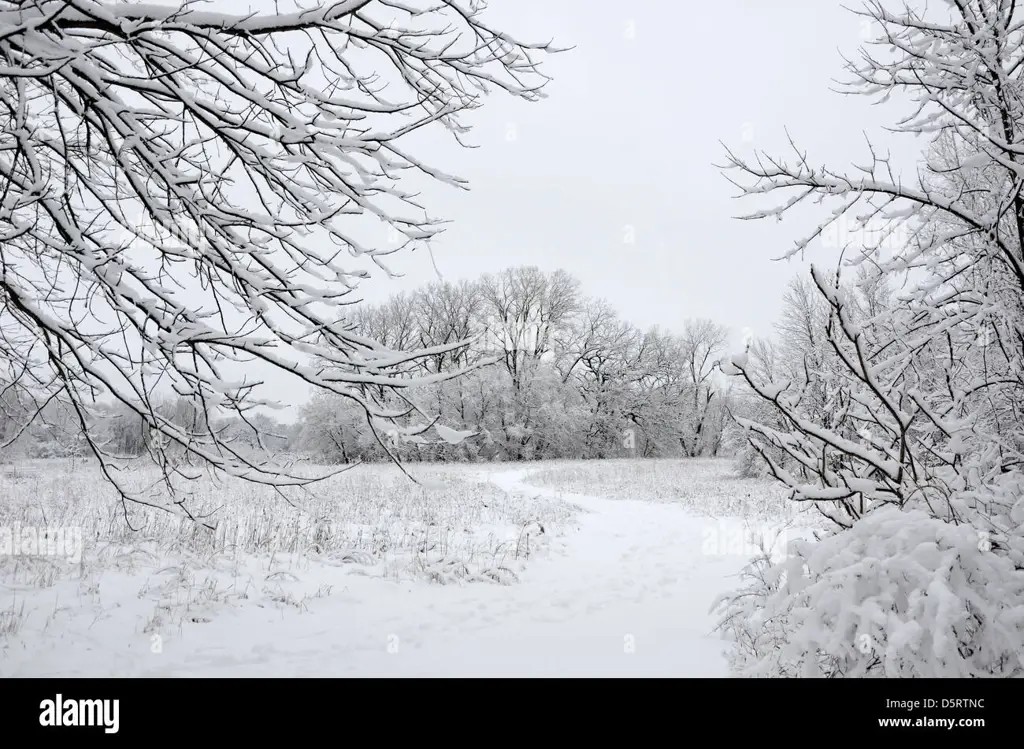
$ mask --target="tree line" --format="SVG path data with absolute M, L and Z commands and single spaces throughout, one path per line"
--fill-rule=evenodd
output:
M 179 395 L 154 399 L 154 411 L 189 434 L 215 433 L 218 440 L 249 452 L 291 453 L 322 464 L 382 461 L 450 461 L 689 457 L 742 454 L 742 472 L 764 475 L 767 465 L 749 444 L 735 418 L 759 419 L 781 426 L 778 413 L 745 382 L 723 375 L 722 361 L 729 361 L 731 330 L 706 318 L 684 321 L 676 331 L 655 326 L 644 330 L 624 319 L 607 300 L 584 295 L 579 281 L 564 270 L 545 272 L 533 266 L 519 266 L 472 280 L 434 281 L 412 291 L 395 294 L 382 303 L 349 306 L 343 323 L 355 333 L 373 339 L 392 351 L 433 350 L 437 353 L 392 366 L 396 376 L 430 380 L 432 375 L 454 375 L 398 395 L 381 386 L 373 397 L 409 413 L 377 430 L 352 399 L 322 391 L 301 406 L 293 424 L 275 420 L 265 412 L 208 419 L 199 400 Z M 796 276 L 783 296 L 783 313 L 774 335 L 747 342 L 751 367 L 766 377 L 808 380 L 810 417 L 828 420 L 831 407 L 824 380 L 810 385 L 810 376 L 834 365 L 822 330 L 828 314 L 811 281 Z M 20 402 L 14 389 L 0 397 L 0 440 L 10 443 L 0 453 L 5 458 L 87 457 L 88 445 L 74 412 L 60 397 L 51 399 L 21 432 L 37 402 Z M 89 413 L 90 431 L 109 454 L 132 458 L 145 455 L 162 441 L 143 416 L 122 405 L 99 402 Z M 424 417 L 471 436 L 457 441 L 397 434 L 396 425 L 422 423 Z M 864 315 L 889 298 L 881 281 L 861 302 Z
M 389 452 L 404 460 L 533 460 L 540 459 L 717 455 L 722 450 L 727 410 L 727 391 L 717 369 L 730 341 L 728 329 L 709 320 L 688 320 L 676 332 L 655 327 L 643 330 L 623 319 L 608 301 L 584 296 L 579 281 L 563 270 L 548 272 L 526 265 L 472 280 L 431 282 L 414 291 L 394 295 L 382 304 L 356 306 L 345 319 L 352 329 L 396 351 L 438 350 L 412 363 L 394 366 L 406 375 L 425 378 L 452 373 L 462 374 L 400 394 L 380 392 L 376 395 L 397 408 L 411 401 L 410 423 L 429 413 L 447 427 L 473 434 L 457 444 L 435 439 L 379 439 L 356 404 L 330 393 L 318 393 L 302 410 L 296 437 L 298 448 L 325 462 L 387 459 Z M 470 343 L 454 349 L 445 347 L 465 341 Z

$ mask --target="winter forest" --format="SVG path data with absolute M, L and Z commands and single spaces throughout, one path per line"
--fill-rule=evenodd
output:
M 724 65 L 699 75 L 652 65 L 650 90 L 689 114 L 754 98 L 767 108 L 724 133 L 711 111 L 705 124 L 615 112 L 586 66 L 619 55 L 571 0 L 546 23 L 544 4 L 478 0 L 140 4 L 130 0 L 0 0 L 0 676 L 333 676 L 1024 677 L 1024 12 L 1013 0 L 871 1 L 850 9 L 795 10 L 763 50 L 763 81 Z M 613 256 L 586 242 L 620 206 L 647 194 L 660 220 L 630 219 Z M 665 11 L 643 2 L 610 33 L 636 47 Z M 801 58 L 801 35 L 824 23 L 821 60 Z M 686 156 L 675 179 L 659 161 L 670 146 Z M 542 249 L 507 250 L 519 235 L 552 238 Z M 736 22 L 752 40 L 761 25 L 752 4 Z M 645 226 L 667 254 L 643 260 Z M 805 71 L 816 91 L 772 68 Z

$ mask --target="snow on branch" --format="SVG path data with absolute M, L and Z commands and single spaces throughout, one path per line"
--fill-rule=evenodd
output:
M 495 89 L 534 102 L 547 81 L 536 60 L 552 46 L 526 43 L 493 28 L 462 2 L 408 4 L 347 0 L 288 11 L 222 14 L 193 3 L 175 6 L 70 0 L 2 0 L 0 9 L 0 355 L 26 388 L 64 394 L 86 425 L 92 398 L 111 395 L 192 456 L 240 478 L 278 485 L 305 484 L 307 479 L 245 458 L 218 439 L 214 430 L 188 431 L 159 416 L 151 402 L 161 383 L 213 410 L 243 414 L 264 403 L 252 378 L 232 382 L 228 363 L 255 362 L 354 400 L 374 418 L 389 419 L 415 408 L 391 409 L 371 393 L 392 392 L 429 381 L 402 376 L 400 364 L 464 345 L 460 341 L 423 351 L 392 351 L 339 323 L 338 308 L 370 272 L 357 264 L 367 261 L 388 272 L 382 258 L 398 250 L 425 246 L 441 229 L 406 182 L 419 179 L 464 188 L 464 181 L 424 162 L 402 145 L 409 135 L 426 127 L 442 127 L 460 143 L 468 128 L 459 117 Z M 377 241 L 371 227 L 390 226 L 399 244 Z M 90 437 L 92 451 L 107 461 L 102 443 Z

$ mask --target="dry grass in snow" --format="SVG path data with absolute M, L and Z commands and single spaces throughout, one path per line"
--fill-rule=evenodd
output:
M 10 638 L 26 626 L 35 631 L 62 627 L 62 617 L 88 615 L 97 618 L 135 616 L 137 632 L 164 632 L 185 622 L 207 622 L 220 606 L 244 602 L 267 608 L 304 609 L 310 599 L 325 596 L 351 575 L 384 579 L 441 583 L 515 583 L 527 560 L 544 554 L 574 520 L 579 509 L 558 499 L 503 492 L 466 467 L 414 465 L 407 470 L 425 485 L 417 486 L 392 465 L 359 465 L 288 501 L 266 487 L 209 477 L 189 483 L 189 508 L 216 530 L 153 508 L 128 505 L 128 525 L 118 496 L 93 467 L 67 461 L 35 461 L 0 467 L 0 529 L 8 534 L 0 539 L 0 642 Z M 154 484 L 158 477 L 152 467 L 141 467 L 128 474 L 138 486 Z M 54 529 L 65 534 L 54 544 Z M 24 544 L 27 533 L 39 538 Z

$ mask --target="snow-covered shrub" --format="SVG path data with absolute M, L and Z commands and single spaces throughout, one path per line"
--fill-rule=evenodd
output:
M 884 505 L 849 528 L 815 542 L 792 540 L 787 558 L 774 565 L 764 558 L 754 559 L 745 571 L 745 587 L 717 599 L 714 609 L 720 613 L 719 628 L 734 645 L 731 665 L 739 675 L 795 677 L 943 677 L 1024 676 L 1024 573 L 990 543 L 987 535 L 969 526 L 949 524 L 920 511 L 904 511 Z

